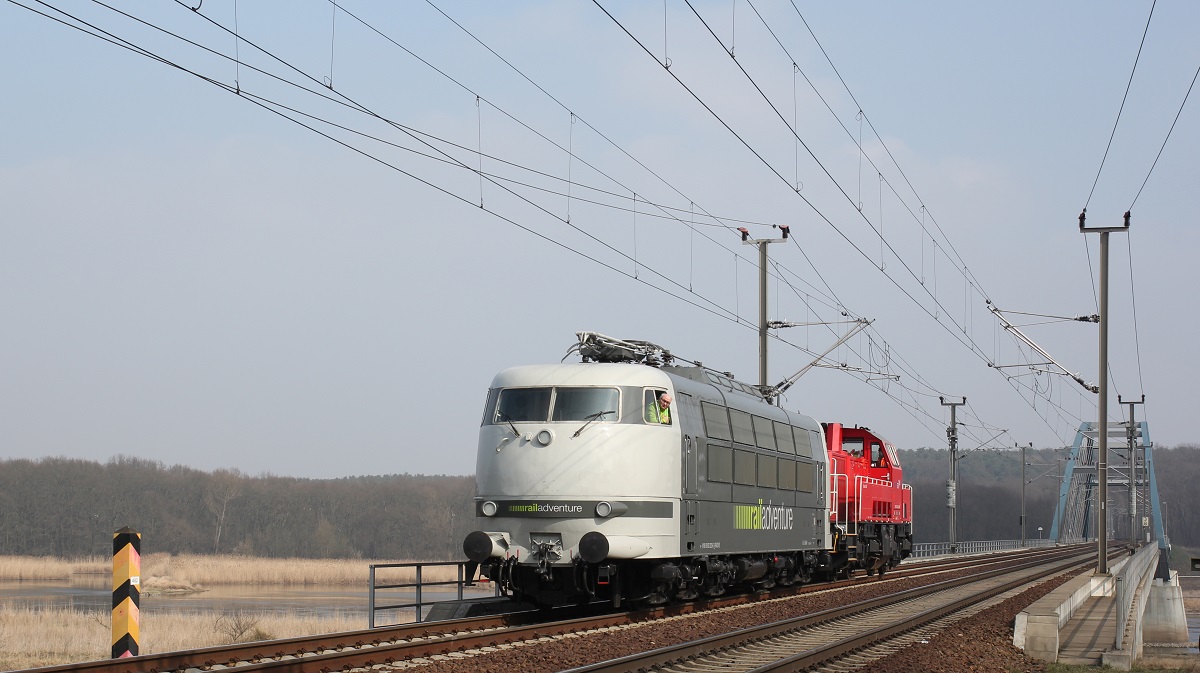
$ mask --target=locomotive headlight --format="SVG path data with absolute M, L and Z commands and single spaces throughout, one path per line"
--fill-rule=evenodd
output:
M 485 501 L 482 505 L 481 510 L 484 515 L 490 517 L 495 515 L 498 509 L 498 507 L 496 503 L 492 501 Z
M 549 445 L 554 439 L 554 434 L 552 430 L 548 429 L 543 429 L 537 433 L 536 440 L 540 445 L 545 446 Z
M 621 502 L 600 501 L 595 508 L 595 513 L 598 518 L 606 518 L 620 516 L 628 511 L 628 506 Z

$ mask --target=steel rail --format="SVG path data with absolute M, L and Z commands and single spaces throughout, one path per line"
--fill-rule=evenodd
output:
M 686 661 L 729 651 L 802 629 L 812 628 L 828 622 L 891 606 L 903 602 L 1022 570 L 1040 568 L 1042 577 L 1093 562 L 1094 554 L 1073 549 L 1061 549 L 1045 555 L 967 577 L 952 579 L 807 615 L 658 649 L 652 651 L 570 669 L 562 673 L 625 673 L 631 671 L 647 671 L 672 665 L 684 667 Z M 828 647 L 841 646 L 842 650 L 822 656 L 815 653 L 822 648 L 803 653 L 816 659 L 816 663 L 856 650 L 891 636 L 875 634 L 851 646 L 849 638 L 832 642 Z M 903 628 L 894 624 L 876 629 L 882 633 L 892 628 L 910 630 L 938 617 L 931 617 L 915 624 L 916 617 L 911 616 L 904 619 Z M 790 665 L 772 670 L 772 663 L 753 671 L 757 673 L 773 670 L 801 670 L 798 660 Z M 964 599 L 967 605 L 984 600 L 978 594 Z M 1014 582 L 1018 585 L 1031 580 L 1023 578 Z

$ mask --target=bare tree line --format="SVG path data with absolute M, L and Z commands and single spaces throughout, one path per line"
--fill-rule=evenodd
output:
M 126 525 L 142 532 L 144 553 L 231 553 L 275 557 L 459 560 L 461 540 L 474 528 L 473 477 L 399 474 L 332 479 L 302 479 L 267 475 L 251 477 L 236 470 L 203 471 L 122 456 L 104 463 L 62 458 L 0 460 L 0 554 L 73 556 L 110 554 L 112 532 Z M 1016 539 L 1020 538 L 1021 468 L 1020 451 L 978 451 L 960 458 L 957 492 L 959 540 Z M 1155 449 L 1156 474 L 1168 535 L 1176 545 L 1200 547 L 1200 517 L 1190 516 L 1200 478 L 1200 446 Z M 922 543 L 948 540 L 948 513 L 946 508 L 947 450 L 920 449 L 900 452 L 906 480 L 914 487 L 915 538 Z M 1064 452 L 1046 449 L 1026 452 L 1026 537 L 1036 538 L 1038 525 L 1048 534 L 1057 498 Z
M 61 458 L 0 461 L 0 554 L 71 556 L 110 554 L 112 532 L 127 525 L 143 533 L 143 553 L 234 553 L 259 556 L 316 558 L 345 557 L 402 560 L 449 560 L 461 557 L 460 542 L 473 527 L 473 478 L 457 476 L 390 475 L 321 480 L 270 476 L 249 476 L 232 469 L 212 473 L 135 458 L 118 457 L 105 463 Z

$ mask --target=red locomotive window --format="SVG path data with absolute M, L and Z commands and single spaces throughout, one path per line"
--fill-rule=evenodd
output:
M 893 467 L 900 467 L 900 463 L 894 448 L 891 444 L 885 444 L 885 450 L 889 463 Z

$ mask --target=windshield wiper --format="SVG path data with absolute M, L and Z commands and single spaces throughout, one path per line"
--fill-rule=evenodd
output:
M 497 411 L 497 418 L 507 424 L 517 437 L 521 436 L 513 423 L 513 419 L 510 418 L 507 414 Z
M 605 410 L 586 416 L 587 422 L 576 431 L 572 436 L 574 438 L 578 437 L 591 423 L 607 414 L 615 414 L 616 410 Z

